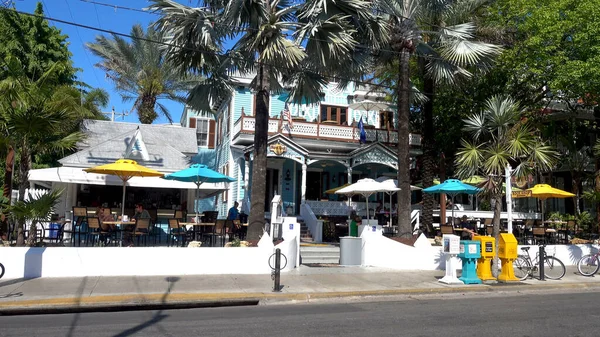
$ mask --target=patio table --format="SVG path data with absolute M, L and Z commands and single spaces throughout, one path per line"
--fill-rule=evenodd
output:
M 123 235 L 123 228 L 121 228 L 121 226 L 126 225 L 135 225 L 136 222 L 134 221 L 103 221 L 102 223 L 111 225 L 115 225 L 119 227 L 120 237 L 120 239 L 119 246 L 122 247 Z

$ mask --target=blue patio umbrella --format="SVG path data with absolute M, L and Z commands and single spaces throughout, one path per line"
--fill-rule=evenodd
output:
M 459 194 L 476 194 L 480 192 L 480 189 L 471 185 L 463 183 L 459 180 L 455 179 L 449 179 L 440 184 L 429 187 L 422 190 L 424 193 L 435 194 L 445 193 L 451 196 L 452 204 L 453 206 L 454 204 L 454 197 Z M 454 224 L 454 207 L 452 206 L 452 224 Z
M 188 168 L 166 175 L 162 178 L 169 180 L 173 180 L 185 182 L 194 182 L 197 186 L 197 191 L 196 196 L 198 199 L 200 186 L 203 183 L 212 183 L 233 182 L 235 179 L 220 173 L 209 168 L 205 165 L 199 164 L 193 164 Z M 196 202 L 194 208 L 196 215 L 196 222 L 198 222 L 198 212 L 196 208 Z

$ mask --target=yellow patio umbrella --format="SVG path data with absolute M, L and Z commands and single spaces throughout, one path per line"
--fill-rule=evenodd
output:
M 523 191 L 525 193 L 513 193 L 513 198 L 535 197 L 542 200 L 542 224 L 544 220 L 544 203 L 546 199 L 551 198 L 565 198 L 574 197 L 575 194 L 552 187 L 546 184 L 538 184 L 533 187 Z
M 126 188 L 127 181 L 133 177 L 159 177 L 163 176 L 163 173 L 138 164 L 136 161 L 128 159 L 120 159 L 115 162 L 86 169 L 83 171 L 90 173 L 117 175 L 123 182 L 123 186 L 122 205 L 121 216 L 124 215 Z
M 335 192 L 352 184 L 348 183 L 344 184 L 344 185 L 333 188 L 330 189 L 325 191 L 326 194 L 335 194 Z

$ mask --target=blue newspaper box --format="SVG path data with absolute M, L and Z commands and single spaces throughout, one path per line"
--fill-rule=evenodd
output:
M 479 241 L 466 240 L 462 240 L 460 243 L 460 247 L 458 256 L 462 261 L 462 276 L 458 279 L 467 284 L 479 284 L 483 282 L 477 277 L 476 268 L 476 260 L 481 257 L 480 245 Z

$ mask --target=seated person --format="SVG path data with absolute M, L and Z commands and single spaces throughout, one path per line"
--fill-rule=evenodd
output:
M 466 215 L 463 215 L 462 219 L 459 225 L 459 227 L 463 229 L 462 233 L 461 234 L 461 240 L 471 240 L 473 236 L 474 236 L 478 235 L 476 225 L 473 223 L 468 221 Z
M 96 216 L 99 218 L 100 222 L 101 230 L 109 232 L 114 230 L 115 229 L 115 225 L 110 224 L 106 224 L 103 222 L 108 221 L 114 221 L 113 215 L 106 211 L 107 209 L 103 207 L 99 207 L 96 212 Z
M 134 222 L 140 219 L 152 219 L 148 211 L 144 209 L 143 205 L 140 203 L 135 204 L 135 213 L 133 217 Z M 135 225 L 129 224 L 124 229 L 124 244 L 129 247 L 133 247 L 132 234 L 136 227 Z

